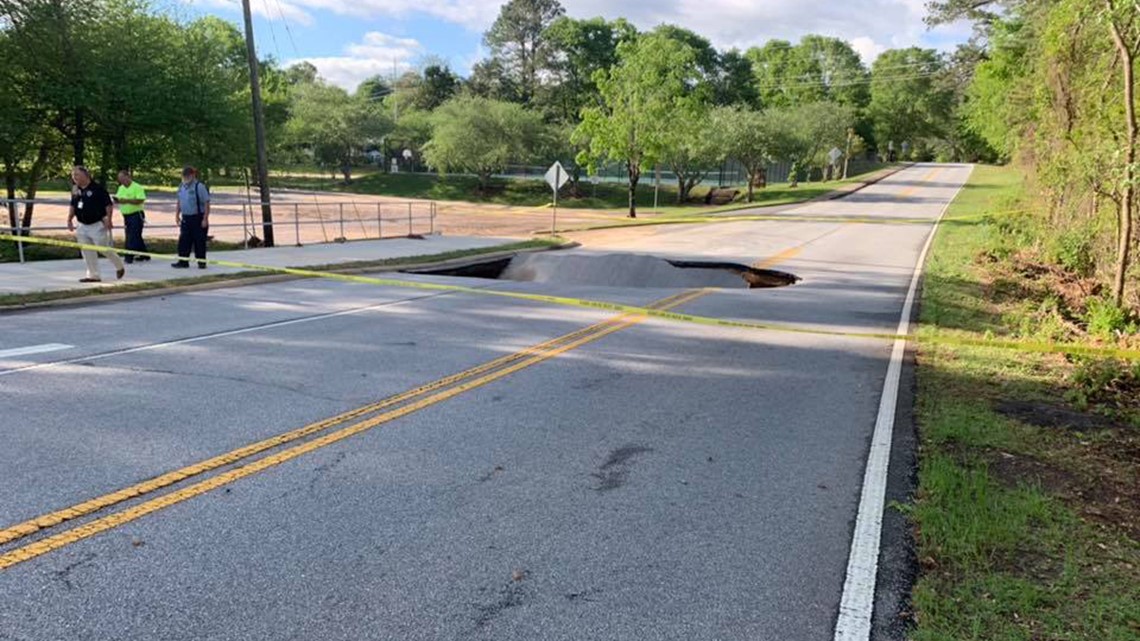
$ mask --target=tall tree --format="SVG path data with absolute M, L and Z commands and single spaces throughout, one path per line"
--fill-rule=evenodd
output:
M 876 142 L 882 148 L 892 141 L 897 146 L 906 141 L 915 146 L 946 134 L 946 127 L 951 121 L 954 93 L 937 79 L 944 68 L 944 62 L 934 50 L 914 48 L 885 51 L 875 62 L 872 69 L 871 100 L 868 111 L 874 124 Z M 907 70 L 905 74 L 899 74 L 900 69 Z
M 765 106 L 784 106 L 804 104 L 826 100 L 861 108 L 865 107 L 869 100 L 867 81 L 868 73 L 859 56 L 847 42 L 841 39 L 808 34 L 796 45 L 780 40 L 769 41 L 762 47 L 750 49 L 745 55 L 751 61 L 761 102 Z
M 589 104 L 597 104 L 599 97 L 595 76 L 600 71 L 605 72 L 617 62 L 617 48 L 620 43 L 635 38 L 638 32 L 631 24 L 621 19 L 611 22 L 598 18 L 579 20 L 561 16 L 547 28 L 545 38 L 550 48 L 546 71 L 552 78 L 546 89 L 544 103 L 550 118 L 566 123 L 577 123 L 582 108 Z
M 725 106 L 741 106 L 753 108 L 760 108 L 760 96 L 756 84 L 751 62 L 745 54 L 734 48 L 721 53 L 719 57 L 717 75 L 714 84 L 715 88 L 714 99 L 715 104 Z
M 504 70 L 520 90 L 519 98 L 524 102 L 530 102 L 536 95 L 539 83 L 538 72 L 547 65 L 547 60 L 550 54 L 544 34 L 551 23 L 566 12 L 558 0 L 511 0 L 501 7 L 499 16 L 485 35 L 484 40 L 494 59 L 498 60 Z
M 580 160 L 594 170 L 603 161 L 621 162 L 625 165 L 629 183 L 629 217 L 636 217 L 636 189 L 644 167 L 653 165 L 662 160 L 670 144 L 673 124 L 692 117 L 699 108 L 699 99 L 692 90 L 702 78 L 695 50 L 676 39 L 652 32 L 618 47 L 618 63 L 607 73 L 599 73 L 596 78 L 602 98 L 602 104 L 585 108 L 581 125 L 575 130 L 574 140 L 588 143 L 588 149 L 580 155 Z
M 1133 219 L 1136 200 L 1136 184 L 1140 177 L 1137 166 L 1138 146 L 1140 139 L 1136 109 L 1136 67 L 1140 54 L 1140 6 L 1135 1 L 1115 0 L 1103 0 L 1103 14 L 1116 54 L 1120 61 L 1119 79 L 1121 112 L 1117 120 L 1118 144 L 1122 147 L 1117 188 L 1118 200 L 1117 262 L 1112 287 L 1113 296 L 1117 306 L 1123 303 L 1126 279 L 1130 268 L 1133 239 Z

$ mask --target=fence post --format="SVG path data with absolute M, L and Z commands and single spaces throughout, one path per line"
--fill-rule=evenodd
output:
M 13 213 L 15 225 L 13 228 L 13 233 L 17 238 L 17 242 L 19 261 L 21 264 L 25 264 L 25 259 L 24 248 L 22 240 L 24 233 L 19 211 L 19 203 L 10 200 L 9 205 Z
M 299 236 L 299 203 L 294 203 L 294 215 L 295 237 L 295 247 L 302 247 Z
M 435 228 L 434 224 L 435 218 L 435 202 L 431 201 L 429 209 L 430 223 L 430 235 L 435 235 Z
M 347 239 L 345 235 L 344 226 L 344 204 L 343 202 L 339 204 L 339 221 L 340 235 L 336 242 L 345 242 Z
M 413 218 L 412 203 L 408 201 L 408 221 L 409 225 L 408 230 L 408 235 L 411 236 L 413 235 Z
M 376 204 L 376 211 L 378 226 L 378 239 L 383 239 L 382 228 L 382 205 L 379 201 Z

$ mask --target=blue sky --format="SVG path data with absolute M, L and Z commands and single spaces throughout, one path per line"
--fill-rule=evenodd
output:
M 252 0 L 259 54 L 272 55 L 287 63 L 302 59 L 312 61 L 327 80 L 351 89 L 364 78 L 377 73 L 386 75 L 422 65 L 428 59 L 442 59 L 463 76 L 482 55 L 482 34 L 498 15 L 501 0 L 431 0 L 416 2 L 401 0 Z M 720 48 L 754 46 L 776 37 L 794 41 L 804 34 L 815 33 L 844 38 L 869 62 L 885 49 L 917 45 L 947 50 L 969 37 L 968 26 L 959 24 L 928 31 L 923 22 L 925 0 L 872 0 L 822 1 L 810 6 L 799 0 L 652 0 L 645 2 L 617 2 L 613 0 L 562 0 L 569 16 L 583 18 L 601 15 L 607 18 L 625 17 L 644 30 L 668 22 L 698 31 Z M 211 13 L 239 23 L 241 17 L 239 0 L 176 0 L 189 15 Z

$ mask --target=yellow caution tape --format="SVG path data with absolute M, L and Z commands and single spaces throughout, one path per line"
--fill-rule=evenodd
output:
M 550 295 L 487 289 L 462 285 L 422 282 L 286 267 L 276 267 L 210 258 L 204 262 L 223 267 L 382 286 L 462 293 L 624 313 L 706 326 L 758 330 L 807 335 L 896 341 L 900 340 L 1034 352 L 1107 357 L 1140 361 L 1140 350 L 1108 346 L 1072 343 L 993 339 L 977 339 L 944 334 L 932 335 L 903 335 L 885 332 L 856 332 L 761 322 L 708 317 L 611 302 Z M 101 251 L 108 251 L 107 247 L 41 237 L 21 237 L 0 233 L 0 241 L 7 241 Z M 116 249 L 116 253 L 162 259 L 191 260 L 174 255 Z

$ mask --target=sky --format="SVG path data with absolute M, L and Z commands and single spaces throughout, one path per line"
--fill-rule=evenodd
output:
M 503 0 L 272 0 L 250 0 L 255 18 L 255 37 L 260 57 L 272 56 L 287 65 L 300 60 L 310 60 L 326 80 L 351 90 L 362 80 L 377 73 L 387 76 L 434 61 L 443 61 L 462 76 L 468 74 L 472 65 L 486 55 L 481 36 L 497 17 Z M 706 37 L 719 49 L 751 47 L 775 38 L 797 41 L 801 36 L 814 33 L 847 39 L 869 65 L 884 50 L 915 45 L 946 51 L 967 40 L 971 32 L 967 24 L 952 24 L 929 31 L 924 22 L 926 0 L 821 0 L 811 4 L 798 0 L 650 0 L 646 1 L 586 0 L 561 0 L 569 16 L 579 18 L 602 16 L 608 19 L 624 17 L 645 31 L 665 22 L 688 28 Z M 213 14 L 240 24 L 240 0 L 178 0 L 180 13 L 188 15 Z

